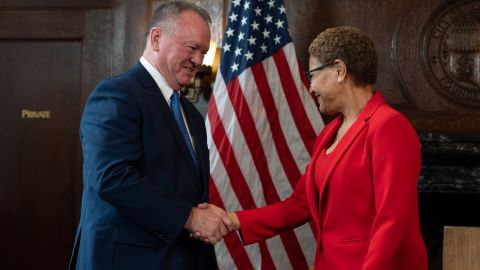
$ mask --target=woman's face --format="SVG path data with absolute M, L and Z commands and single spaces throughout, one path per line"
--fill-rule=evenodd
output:
M 337 78 L 336 74 L 335 63 L 327 65 L 324 69 L 313 71 L 310 73 L 311 79 L 310 91 L 313 93 L 317 100 L 320 112 L 323 114 L 330 115 L 336 114 L 338 111 L 336 107 L 338 92 L 337 85 Z M 310 56 L 309 61 L 309 70 L 312 70 L 321 66 L 328 63 L 320 63 L 316 57 Z

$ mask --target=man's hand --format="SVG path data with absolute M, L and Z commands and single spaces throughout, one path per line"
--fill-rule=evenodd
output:
M 194 207 L 191 212 L 186 224 L 185 223 L 185 228 L 193 234 L 194 234 L 195 238 L 200 239 L 206 243 L 215 244 L 221 241 L 226 234 L 228 234 L 232 227 L 232 221 L 228 217 L 224 210 L 214 205 L 204 203 L 199 205 L 198 207 Z
M 240 226 L 239 221 L 237 215 L 233 212 L 229 212 L 226 216 L 221 219 L 228 230 L 228 232 L 227 233 L 238 230 Z M 212 242 L 212 237 L 209 236 L 208 233 L 201 231 L 196 231 L 192 236 L 202 241 L 207 244 L 214 244 L 218 242 Z M 199 210 L 200 209 L 207 209 L 211 208 L 218 209 L 218 210 L 223 211 L 223 210 L 212 204 L 203 203 L 198 205 Z M 227 234 L 222 234 L 224 236 Z

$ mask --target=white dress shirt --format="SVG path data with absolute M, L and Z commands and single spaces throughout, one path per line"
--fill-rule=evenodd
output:
M 142 56 L 139 61 L 145 68 L 152 77 L 157 84 L 167 103 L 171 108 L 171 97 L 173 93 L 174 90 L 170 87 L 164 78 L 158 70 L 149 62 Z M 183 108 L 183 106 L 179 106 L 181 107 L 182 117 L 184 122 L 191 142 L 194 149 L 195 151 L 195 144 L 190 132 L 189 126 L 186 120 L 185 115 Z

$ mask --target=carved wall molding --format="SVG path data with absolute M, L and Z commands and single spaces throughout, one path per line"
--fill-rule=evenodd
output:
M 60 8 L 73 9 L 83 9 L 106 8 L 110 8 L 118 5 L 122 3 L 122 0 L 34 0 L 36 1 L 28 0 L 1 0 L 0 5 L 3 9 L 22 9 L 26 7 L 30 8 L 39 9 L 52 8 L 56 9 Z
M 397 108 L 407 115 L 417 129 L 425 131 L 449 131 L 480 132 L 480 65 L 480 0 L 456 1 L 427 0 L 425 1 L 413 1 L 398 21 L 393 35 L 391 57 L 395 77 L 408 101 L 408 105 Z
M 427 21 L 422 32 L 421 50 L 420 51 L 423 71 L 431 87 L 446 98 L 461 105 L 470 106 L 480 108 L 480 1 L 462 1 L 447 3 L 439 6 L 431 15 Z

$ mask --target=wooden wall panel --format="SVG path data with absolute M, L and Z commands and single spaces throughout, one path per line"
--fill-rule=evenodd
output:
M 84 23 L 85 15 L 83 11 L 70 10 L 66 11 L 36 10 L 2 10 L 0 13 L 0 25 L 3 25 L 0 29 L 0 36 L 4 39 L 80 39 L 84 34 Z
M 444 231 L 443 270 L 455 270 L 459 269 L 466 270 L 474 270 L 480 268 L 480 227 L 461 227 L 445 226 Z
M 67 9 L 85 9 L 104 8 L 108 8 L 120 5 L 123 2 L 120 0 L 1 0 L 0 5 L 2 8 L 9 9 L 43 9 L 52 8 L 59 9 L 57 8 Z
M 479 64 L 467 80 L 455 79 L 453 67 L 445 63 L 436 66 L 437 70 L 446 70 L 447 75 L 451 77 L 449 84 L 438 87 L 439 83 L 429 75 L 429 66 L 434 64 L 425 59 L 426 50 L 422 48 L 426 39 L 430 39 L 434 45 L 441 42 L 428 35 L 428 29 L 435 26 L 438 32 L 442 23 L 445 27 L 445 34 L 452 35 L 461 31 L 467 31 L 463 41 L 467 47 L 478 48 L 478 42 L 472 37 L 478 36 L 480 30 L 476 28 L 475 19 L 480 11 L 480 1 L 476 0 L 451 1 L 433 0 L 420 1 L 370 0 L 363 1 L 347 0 L 330 1 L 312 0 L 297 1 L 285 0 L 291 33 L 298 55 L 305 68 L 308 63 L 308 46 L 318 33 L 329 27 L 347 25 L 357 27 L 366 32 L 373 40 L 379 56 L 378 77 L 374 87 L 382 92 L 388 103 L 407 115 L 418 131 L 435 132 L 449 132 L 476 133 L 480 132 L 480 77 Z M 472 51 L 456 51 L 461 55 L 470 55 L 469 59 L 475 63 L 480 63 L 480 53 L 477 48 Z M 470 90 L 461 92 L 461 85 L 467 83 Z M 463 65 L 463 71 L 468 72 L 468 66 Z M 462 24 L 468 26 L 463 30 L 459 30 Z M 461 96 L 468 96 L 474 96 L 469 99 Z M 438 53 L 443 50 L 437 46 Z
M 2 131 L 2 150 L 0 154 L 0 169 L 2 176 L 0 183 L 0 200 L 2 220 L 0 224 L 0 233 L 4 236 L 1 243 L 6 246 L 7 256 L 0 263 L 3 269 L 31 269 L 31 265 L 40 265 L 49 269 L 59 269 L 64 266 L 71 245 L 70 236 L 75 227 L 76 213 L 75 194 L 71 184 L 81 179 L 75 173 L 75 159 L 78 141 L 78 127 L 80 115 L 80 80 L 81 44 L 77 42 L 18 42 L 0 42 L 0 57 L 2 61 L 0 72 L 4 77 L 0 81 L 1 99 L 5 101 L 0 109 Z
M 142 0 L 120 1 L 21 0 L 17 1 L 0 1 L 0 98 L 3 102 L 0 108 L 0 165 L 0 217 L 0 269 L 65 269 L 72 246 L 80 211 L 82 185 L 82 159 L 79 135 L 79 124 L 84 104 L 89 94 L 100 80 L 121 72 L 137 61 L 141 53 L 148 1 Z
M 381 90 L 388 102 L 396 104 L 405 104 L 406 100 L 394 76 L 394 72 L 391 62 L 390 57 L 392 46 L 392 39 L 397 20 L 401 16 L 403 11 L 409 6 L 409 1 L 382 0 L 384 1 L 372 0 L 363 1 L 347 0 L 329 1 L 311 0 L 301 1 L 285 0 L 291 33 L 297 49 L 297 54 L 306 67 L 308 64 L 308 46 L 319 33 L 327 28 L 337 26 L 347 25 L 356 27 L 366 32 L 373 40 L 379 56 L 378 79 L 375 88 Z

